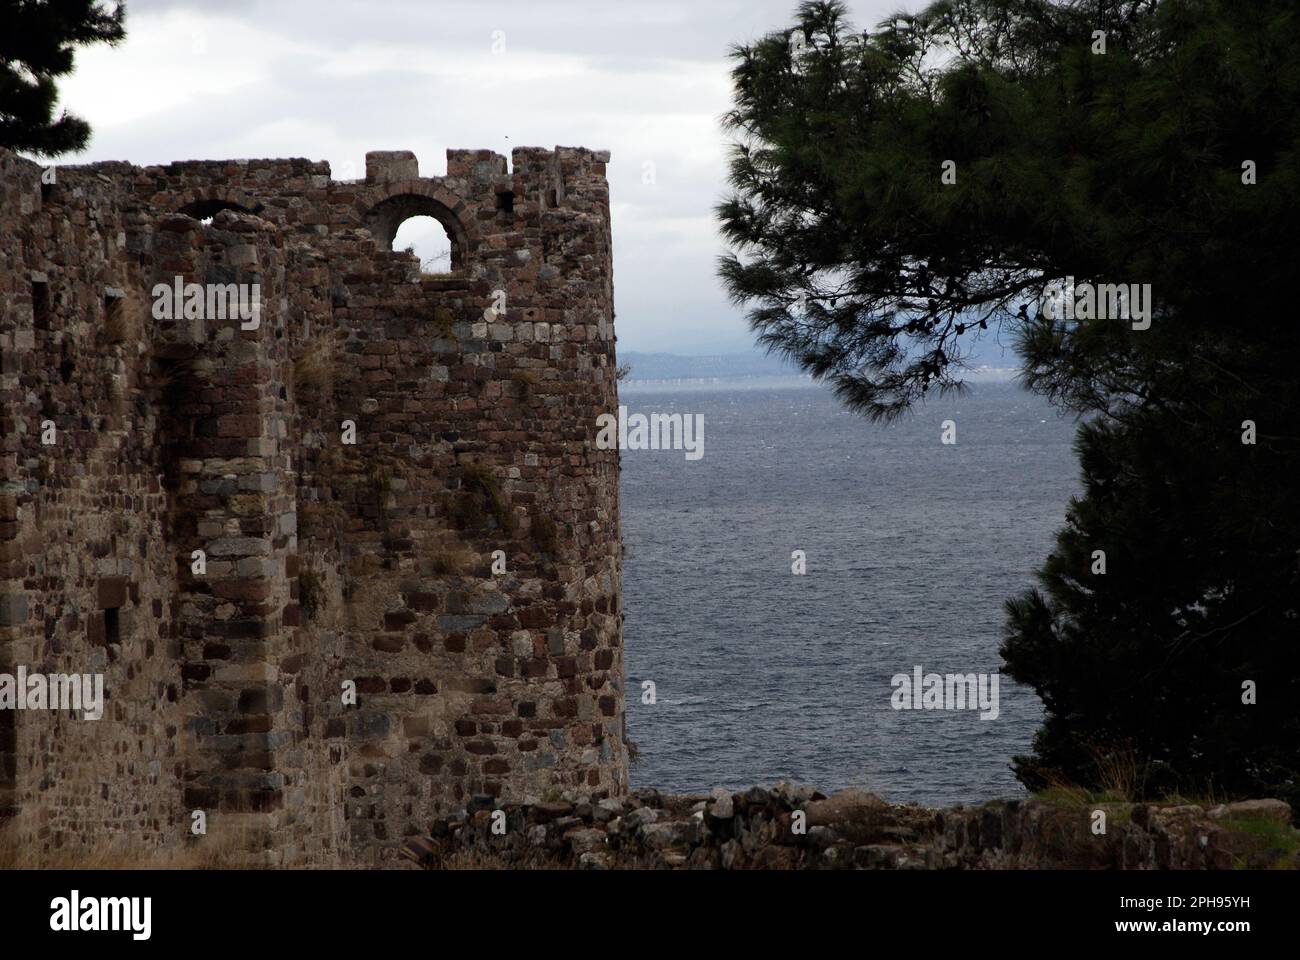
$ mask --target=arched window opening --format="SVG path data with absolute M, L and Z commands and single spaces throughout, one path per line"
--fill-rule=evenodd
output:
M 452 211 L 435 199 L 420 194 L 400 194 L 389 198 L 375 205 L 364 218 L 365 225 L 381 249 L 400 251 L 410 248 L 420 261 L 422 272 L 428 274 L 446 274 L 460 271 L 463 267 L 462 258 L 465 251 L 464 231 Z
M 222 210 L 233 210 L 238 212 L 255 214 L 260 212 L 263 208 L 261 204 L 257 204 L 251 209 L 242 205 L 229 201 L 217 199 L 201 199 L 192 202 L 181 207 L 178 212 L 199 220 L 205 224 L 210 223 L 213 217 Z
M 408 218 L 399 225 L 393 239 L 392 250 L 411 253 L 419 259 L 421 274 L 446 274 L 452 272 L 452 244 L 447 232 L 440 222 L 431 216 L 421 215 Z

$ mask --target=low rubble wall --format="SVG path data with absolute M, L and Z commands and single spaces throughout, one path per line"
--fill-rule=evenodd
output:
M 733 792 L 719 787 L 706 796 L 672 796 L 641 789 L 626 797 L 597 799 L 570 793 L 559 799 L 519 805 L 496 805 L 488 798 L 475 798 L 463 815 L 435 821 L 429 836 L 407 841 L 404 856 L 425 868 L 738 869 L 1019 869 L 1052 868 L 1153 870 L 1300 867 L 1298 833 L 1290 824 L 1291 808 L 1280 800 L 1251 800 L 1209 807 L 1188 804 L 1090 803 L 1084 799 L 995 801 L 980 806 L 943 809 L 891 804 L 858 789 L 826 796 L 807 787 L 782 784 Z

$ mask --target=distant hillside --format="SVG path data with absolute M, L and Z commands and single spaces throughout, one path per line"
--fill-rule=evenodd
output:
M 665 353 L 620 352 L 619 363 L 631 366 L 630 380 L 723 379 L 796 375 L 794 368 L 778 359 L 754 352 L 717 354 L 706 356 L 689 356 Z

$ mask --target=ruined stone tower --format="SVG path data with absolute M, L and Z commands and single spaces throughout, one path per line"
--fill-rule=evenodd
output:
M 47 170 L 0 149 L 0 673 L 102 673 L 106 695 L 101 721 L 55 710 L 0 710 L 0 818 L 11 841 L 46 852 L 125 836 L 147 849 L 220 842 L 234 864 L 391 863 L 404 837 L 426 834 L 432 818 L 482 803 L 544 798 L 553 791 L 612 796 L 626 791 L 617 451 L 596 448 L 596 416 L 617 409 L 606 153 L 519 148 L 507 159 L 489 151 L 448 151 L 446 177 L 421 177 L 410 152 L 368 153 L 364 181 L 333 181 L 328 164 L 298 159 L 178 163 L 155 168 L 109 163 Z M 399 223 L 415 214 L 436 217 L 452 241 L 451 272 L 425 276 L 413 255 L 389 250 Z M 258 290 L 256 320 L 158 305 L 160 287 Z M 207 836 L 191 833 L 194 811 L 207 815 Z

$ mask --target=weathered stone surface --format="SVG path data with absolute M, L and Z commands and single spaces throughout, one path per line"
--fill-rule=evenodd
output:
M 648 850 L 662 850 L 675 845 L 687 842 L 687 831 L 686 826 L 682 821 L 666 823 L 648 823 L 644 825 L 641 835 L 641 841 Z
M 832 795 L 826 799 L 808 802 L 805 808 L 808 826 L 850 823 L 869 821 L 876 813 L 888 805 L 875 795 L 856 789 L 847 789 Z
M 1289 805 L 1282 801 L 1273 799 L 1260 799 L 1236 802 L 1216 807 L 1209 811 L 1208 815 L 1211 819 L 1228 821 L 1249 820 L 1260 820 L 1271 821 L 1281 824 L 1286 824 L 1290 821 L 1291 811 Z
M 597 822 L 606 823 L 620 816 L 625 808 L 625 804 L 621 798 L 604 798 L 596 803 L 593 813 L 593 819 Z
M 618 408 L 614 344 L 585 332 L 614 311 L 605 154 L 580 148 L 519 148 L 507 159 L 489 150 L 449 150 L 446 176 L 422 178 L 413 153 L 383 150 L 366 156 L 366 178 L 333 179 L 328 164 L 297 159 L 65 166 L 43 190 L 39 166 L 0 148 L 0 404 L 14 427 L 0 432 L 0 664 L 44 650 L 63 667 L 105 671 L 106 717 L 92 728 L 31 714 L 0 740 L 0 795 L 18 845 L 36 855 L 127 835 L 142 854 L 174 842 L 191 809 L 244 818 L 248 849 L 233 850 L 231 864 L 337 865 L 397 863 L 406 840 L 479 797 L 497 806 L 582 790 L 590 808 L 627 792 L 618 504 L 619 454 L 595 447 L 596 416 Z M 437 218 L 453 246 L 449 272 L 426 276 L 415 258 L 390 246 L 399 224 L 417 214 Z M 236 309 L 256 283 L 256 324 Z M 55 422 L 57 443 L 41 444 L 42 421 Z M 339 696 L 342 682 L 354 684 L 354 703 Z
M 601 851 L 605 845 L 607 835 L 605 831 L 596 829 L 572 829 L 564 834 L 564 838 L 569 844 L 574 854 L 580 857 L 587 854 Z
M 645 806 L 631 811 L 622 818 L 623 827 L 628 830 L 634 830 L 655 823 L 659 816 L 658 811 L 651 807 Z
M 540 822 L 547 822 L 567 817 L 574 809 L 573 804 L 563 801 L 537 803 L 531 806 L 533 817 Z
M 0 626 L 13 626 L 22 625 L 27 622 L 29 613 L 28 601 L 26 595 L 21 593 L 0 594 Z
M 721 787 L 715 787 L 710 794 L 711 801 L 707 809 L 709 816 L 716 820 L 727 820 L 734 816 L 734 806 L 731 792 Z

